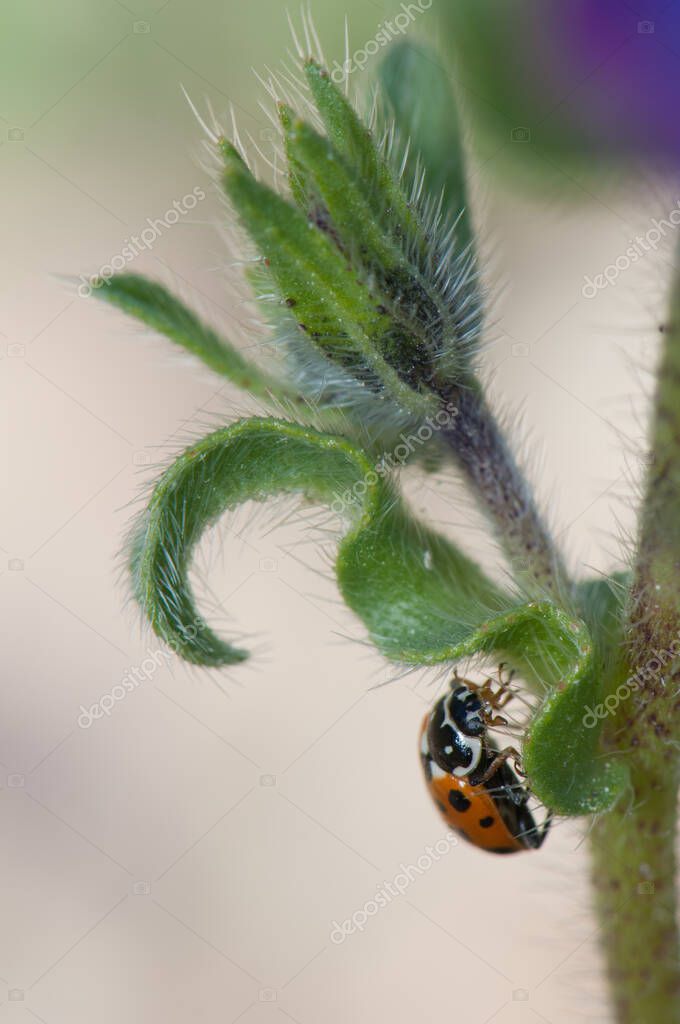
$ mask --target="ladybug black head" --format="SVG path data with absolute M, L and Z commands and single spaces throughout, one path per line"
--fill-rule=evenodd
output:
M 463 684 L 455 685 L 444 701 L 444 712 L 449 721 L 452 721 L 459 730 L 469 736 L 481 736 L 485 731 L 485 722 L 482 702 L 476 693 Z
M 485 725 L 482 704 L 476 694 L 464 686 L 459 686 L 438 701 L 435 705 L 430 716 L 427 728 L 427 738 L 430 754 L 442 770 L 461 774 L 460 770 L 473 771 L 483 754 Z

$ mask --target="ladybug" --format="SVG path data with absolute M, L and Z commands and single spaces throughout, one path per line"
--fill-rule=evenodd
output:
M 519 754 L 513 746 L 500 750 L 486 732 L 489 727 L 508 724 L 504 718 L 495 713 L 512 699 L 513 693 L 502 679 L 499 671 L 500 690 L 494 693 L 490 679 L 481 687 L 454 674 L 449 692 L 439 699 L 423 721 L 420 736 L 420 754 L 428 790 L 448 825 L 474 845 L 490 852 L 503 854 L 538 849 L 543 844 L 551 823 L 550 812 L 539 829 L 528 804 L 530 793 L 520 780 Z M 514 771 L 508 762 L 512 759 L 515 763 Z

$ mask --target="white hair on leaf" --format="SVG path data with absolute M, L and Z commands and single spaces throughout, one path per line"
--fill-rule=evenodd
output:
M 244 161 L 249 170 L 252 170 L 250 160 L 249 162 L 248 154 L 243 144 L 240 136 L 236 119 L 235 110 L 233 103 L 230 103 L 230 113 L 232 125 L 232 142 Z
M 286 16 L 293 41 L 298 57 L 302 62 L 305 58 L 305 54 L 299 41 L 289 9 L 286 9 Z
M 199 112 L 188 93 L 183 84 L 180 83 L 180 87 L 191 110 L 200 126 L 213 143 L 218 145 L 220 136 L 213 131 L 208 125 Z

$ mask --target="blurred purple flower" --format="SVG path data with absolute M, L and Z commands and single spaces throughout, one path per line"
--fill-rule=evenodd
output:
M 546 50 L 551 56 L 555 94 L 561 95 L 572 119 L 576 118 L 593 144 L 678 160 L 680 151 L 680 2 L 666 0 L 552 0 L 543 6 L 544 16 L 532 19 L 535 26 L 538 22 Z
M 439 0 L 439 12 L 446 34 L 456 54 L 456 66 L 471 103 L 491 130 L 520 139 L 532 138 L 533 150 L 557 159 L 606 160 L 612 156 L 680 163 L 680 0 L 454 0 Z M 522 160 L 530 159 L 530 150 L 525 148 Z

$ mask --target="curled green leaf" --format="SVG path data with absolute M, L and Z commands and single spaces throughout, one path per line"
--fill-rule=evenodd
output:
M 546 701 L 531 726 L 524 749 L 524 764 L 536 795 L 556 812 L 565 815 L 582 815 L 605 810 L 620 796 L 629 779 L 628 767 L 622 760 L 609 757 L 599 751 L 601 722 L 589 719 L 588 709 L 599 700 L 600 680 L 589 657 L 589 651 L 584 650 L 581 657 Z
M 591 579 L 577 585 L 575 598 L 583 621 L 575 624 L 568 634 L 573 644 L 572 656 L 559 666 L 558 680 L 531 725 L 525 748 L 525 765 L 542 800 L 564 814 L 581 814 L 597 812 L 608 808 L 628 785 L 629 773 L 624 761 L 600 752 L 602 721 L 593 711 L 625 669 L 625 648 L 621 626 L 625 591 L 621 577 Z
M 162 476 L 133 535 L 131 560 L 135 595 L 154 630 L 187 660 L 207 666 L 240 662 L 246 655 L 217 637 L 198 614 L 188 580 L 191 553 L 204 530 L 224 512 L 248 500 L 260 501 L 294 492 L 331 507 L 348 529 L 339 545 L 336 568 L 341 591 L 349 606 L 364 620 L 377 647 L 394 660 L 415 663 L 445 661 L 470 632 L 503 605 L 504 596 L 471 561 L 452 544 L 423 527 L 410 516 L 383 473 L 363 451 L 346 440 L 286 421 L 255 418 L 238 422 L 199 441 L 176 460 Z
M 350 441 L 282 420 L 253 418 L 215 432 L 191 447 L 163 474 L 134 533 L 131 562 L 136 596 L 154 631 L 187 660 L 206 666 L 242 662 L 247 653 L 216 636 L 198 612 L 188 578 L 192 552 L 202 533 L 226 511 L 248 500 L 265 501 L 280 495 L 297 493 L 314 502 L 328 505 L 344 525 L 335 566 L 339 588 L 346 603 L 363 622 L 373 643 L 392 661 L 414 665 L 447 663 L 482 653 L 511 663 L 549 692 L 531 726 L 525 759 L 536 796 L 560 814 L 580 814 L 606 806 L 617 794 L 624 779 L 619 767 L 598 757 L 598 730 L 583 726 L 584 703 L 591 699 L 599 681 L 588 627 L 549 602 L 524 602 L 493 584 L 479 567 L 450 541 L 415 520 L 381 467 Z

